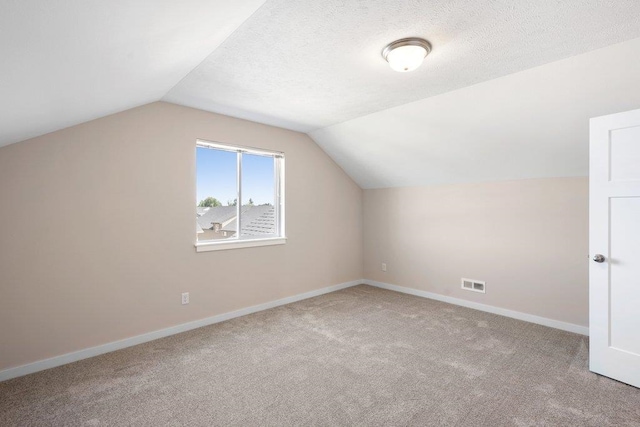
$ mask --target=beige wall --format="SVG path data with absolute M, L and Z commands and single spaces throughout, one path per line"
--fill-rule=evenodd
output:
M 588 182 L 586 177 L 543 179 L 412 188 L 364 190 L 364 230 L 365 278 L 468 300 L 585 326 L 588 322 Z M 487 281 L 486 295 L 460 289 L 460 277 Z M 381 262 L 387 262 L 387 273 L 381 271 Z
M 154 103 L 0 149 L 0 370 L 363 277 L 586 326 L 588 315 L 588 178 L 566 178 L 375 190 L 363 191 L 304 134 L 165 103 Z M 286 156 L 287 237 L 287 245 L 195 253 L 195 142 L 197 138 L 284 151 Z M 486 295 L 460 290 L 460 277 L 487 281 Z M 180 293 L 189 291 L 191 304 L 180 305 Z M 340 238 L 331 237 L 336 226 L 341 229 Z M 388 272 L 381 272 L 380 263 L 387 262 Z
M 302 134 L 165 103 L 154 103 L 0 149 L 0 370 L 198 319 L 356 279 L 362 278 L 362 191 L 316 144 Z M 197 138 L 284 151 L 286 156 L 286 229 L 289 240 L 286 245 L 200 253 L 195 253 L 195 143 Z M 180 305 L 180 293 L 189 291 L 191 299 L 190 305 Z M 341 238 L 328 238 L 336 227 L 341 229 Z

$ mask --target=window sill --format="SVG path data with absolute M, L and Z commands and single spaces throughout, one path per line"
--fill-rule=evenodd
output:
M 286 237 L 278 237 L 272 238 L 246 240 L 239 240 L 216 242 L 199 242 L 195 244 L 196 252 L 202 252 L 222 250 L 227 250 L 254 247 L 277 245 L 285 244 L 287 239 Z

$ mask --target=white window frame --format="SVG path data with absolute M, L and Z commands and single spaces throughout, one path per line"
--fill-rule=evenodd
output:
M 237 208 L 236 233 L 234 237 L 219 240 L 195 241 L 196 252 L 200 252 L 242 248 L 286 244 L 285 227 L 285 205 L 284 201 L 285 163 L 284 153 L 276 151 L 221 143 L 197 139 L 196 144 L 196 157 L 198 147 L 234 152 L 237 154 L 236 182 Z M 242 178 L 242 157 L 246 153 L 274 157 L 274 200 L 276 227 L 276 234 L 261 237 L 242 237 L 241 232 Z

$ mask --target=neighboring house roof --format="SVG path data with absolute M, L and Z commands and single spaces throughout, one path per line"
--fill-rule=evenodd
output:
M 246 236 L 272 235 L 276 233 L 275 222 L 275 208 L 270 205 L 253 206 L 249 205 L 244 205 L 241 209 L 242 228 L 241 235 Z M 213 223 L 221 223 L 223 231 L 236 231 L 237 224 L 237 206 L 218 206 L 220 207 L 203 208 L 197 207 L 197 230 L 213 229 Z
M 242 236 L 250 236 L 271 235 L 276 233 L 275 224 L 275 208 L 270 205 L 262 205 L 260 206 L 244 206 L 248 209 L 242 211 L 241 215 L 241 224 L 242 228 L 241 233 Z M 223 228 L 224 231 L 236 231 L 236 218 Z
M 219 207 L 204 208 L 198 208 L 197 224 L 203 229 L 210 229 L 213 227 L 213 223 L 217 223 L 224 224 L 236 217 L 237 210 L 236 206 L 217 206 Z M 199 210 L 202 209 L 202 214 Z
M 259 206 L 255 208 L 265 208 L 263 209 L 251 209 L 250 213 L 256 210 L 259 215 L 247 221 L 242 221 L 242 235 L 258 236 L 259 235 L 272 235 L 276 233 L 276 227 L 275 208 L 272 206 Z

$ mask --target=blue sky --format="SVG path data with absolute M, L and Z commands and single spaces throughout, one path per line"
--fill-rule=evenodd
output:
M 210 196 L 214 197 L 225 205 L 236 198 L 236 153 L 213 149 L 197 147 L 197 199 L 196 203 Z M 243 204 L 247 204 L 250 197 L 256 205 L 267 203 L 274 204 L 274 158 L 244 153 L 242 166 Z

